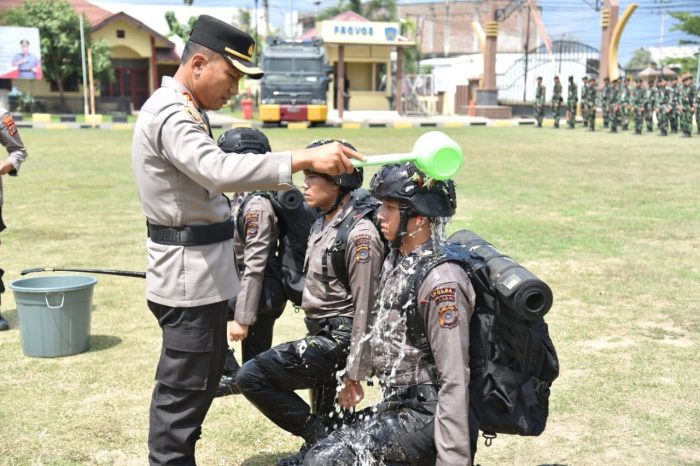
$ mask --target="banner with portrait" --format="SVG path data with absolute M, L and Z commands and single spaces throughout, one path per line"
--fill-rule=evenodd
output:
M 38 28 L 29 27 L 0 26 L 0 79 L 32 79 L 41 80 L 43 76 L 41 61 L 40 38 Z

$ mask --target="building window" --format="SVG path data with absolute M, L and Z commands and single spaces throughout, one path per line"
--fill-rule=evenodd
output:
M 125 31 L 121 29 L 118 29 L 116 32 L 117 38 L 121 38 L 121 39 L 125 38 Z

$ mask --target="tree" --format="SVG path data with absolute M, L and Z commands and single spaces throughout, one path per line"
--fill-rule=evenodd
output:
M 679 30 L 687 33 L 691 35 L 700 36 L 700 15 L 693 15 L 689 13 L 684 13 L 671 13 L 671 16 L 679 21 L 679 23 L 673 26 L 670 30 Z
M 656 63 L 652 60 L 651 53 L 648 49 L 641 48 L 634 51 L 632 56 L 628 63 L 626 64 L 625 69 L 631 69 L 636 70 L 643 69 L 650 66 L 656 66 Z
M 40 33 L 40 45 L 42 57 L 42 67 L 44 75 L 56 83 L 59 90 L 62 106 L 64 102 L 64 83 L 71 79 L 82 77 L 82 59 L 80 39 L 80 19 L 67 0 L 37 0 L 32 2 L 26 1 L 22 7 L 8 10 L 3 19 L 6 23 L 18 26 L 37 27 Z M 91 44 L 89 37 L 90 23 L 84 20 L 84 34 L 86 42 L 86 47 L 92 47 L 93 67 L 93 73 L 96 80 L 112 82 L 115 78 L 110 58 L 110 47 L 106 42 L 102 41 Z
M 365 3 L 363 8 L 363 3 L 359 0 L 339 0 L 337 4 L 323 10 L 317 17 L 317 21 L 322 21 L 333 17 L 345 11 L 352 11 L 359 14 L 372 21 L 397 21 L 398 17 L 396 4 L 396 0 L 371 0 Z
M 165 18 L 170 30 L 166 37 L 170 37 L 174 35 L 180 37 L 185 44 L 189 39 L 190 33 L 196 22 L 198 18 L 194 16 L 190 17 L 187 24 L 183 24 L 178 21 L 176 17 L 175 12 L 171 11 L 167 11 L 165 14 Z
M 700 43 L 700 15 L 693 15 L 689 13 L 672 13 L 671 16 L 679 21 L 679 23 L 673 26 L 671 30 L 679 30 L 691 35 L 698 37 L 698 40 L 693 42 L 687 40 L 686 43 Z M 681 63 L 681 72 L 689 72 L 694 73 L 698 68 L 698 60 L 700 59 L 700 55 L 696 55 L 693 57 L 686 57 L 678 59 L 669 59 L 663 60 L 664 64 L 675 63 Z

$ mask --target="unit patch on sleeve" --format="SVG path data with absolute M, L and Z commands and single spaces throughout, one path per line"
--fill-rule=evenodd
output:
M 12 116 L 8 114 L 3 120 L 3 123 L 7 129 L 7 131 L 10 135 L 14 136 L 17 132 L 17 130 L 15 122 Z
M 259 229 L 259 212 L 248 212 L 244 217 L 244 230 L 246 238 L 251 238 L 255 237 L 258 233 Z
M 459 314 L 458 309 L 456 305 L 451 304 L 449 305 L 445 305 L 439 308 L 438 313 L 439 325 L 444 328 L 452 328 L 456 326 L 459 322 Z
M 371 256 L 370 251 L 370 244 L 371 240 L 370 235 L 366 234 L 358 234 L 353 239 L 353 245 L 355 249 L 355 263 L 365 263 L 369 261 Z
M 431 298 L 438 304 L 445 302 L 456 302 L 456 292 L 455 288 L 449 287 L 441 287 L 432 290 L 431 294 Z

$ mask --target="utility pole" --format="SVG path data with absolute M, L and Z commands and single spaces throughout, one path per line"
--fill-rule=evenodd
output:
M 443 43 L 445 44 L 443 48 L 445 57 L 449 56 L 450 31 L 450 9 L 449 0 L 445 0 L 445 22 L 444 39 Z
M 259 15 L 258 10 L 258 0 L 254 0 L 255 20 L 255 40 L 256 44 L 255 51 L 255 64 L 257 67 L 258 63 L 258 51 L 260 47 L 259 41 L 258 30 Z
M 529 49 L 530 27 L 530 8 L 528 4 L 527 11 L 528 9 L 527 20 L 525 47 L 524 81 L 523 92 L 523 102 L 526 102 L 527 82 L 528 69 Z
M 263 4 L 265 19 L 265 30 L 266 36 L 270 36 L 269 19 L 269 0 L 263 0 Z

